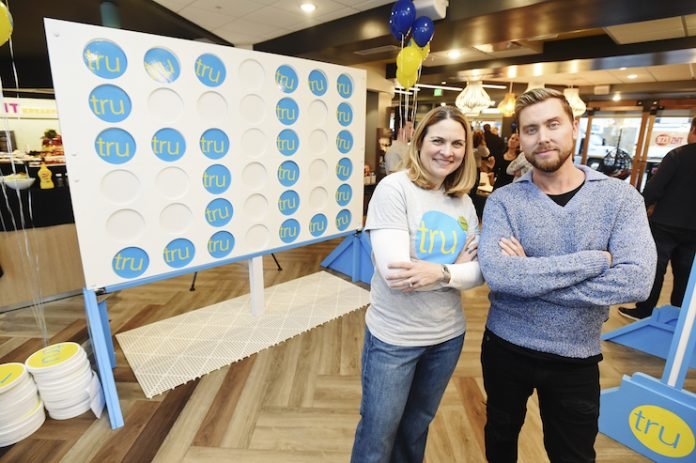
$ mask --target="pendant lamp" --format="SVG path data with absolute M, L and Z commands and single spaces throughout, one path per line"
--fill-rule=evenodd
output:
M 478 115 L 483 109 L 487 108 L 491 105 L 492 101 L 484 89 L 481 81 L 474 81 L 466 83 L 468 84 L 457 97 L 454 104 L 467 115 L 472 116 Z
M 515 109 L 516 96 L 512 91 L 512 82 L 510 82 L 510 87 L 509 91 L 505 96 L 503 100 L 501 101 L 497 107 L 499 111 L 501 111 L 504 116 L 507 117 L 514 115 Z
M 586 105 L 579 96 L 579 88 L 570 88 L 564 89 L 563 93 L 565 97 L 569 103 L 573 113 L 574 117 L 578 117 L 582 115 L 586 110 Z

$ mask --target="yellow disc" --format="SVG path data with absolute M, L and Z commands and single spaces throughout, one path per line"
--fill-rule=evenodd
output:
M 30 369 L 39 369 L 51 367 L 67 361 L 77 354 L 79 349 L 79 345 L 71 342 L 66 342 L 49 346 L 38 351 L 33 354 L 27 359 L 26 364 Z
M 8 10 L 4 3 L 0 3 L 0 46 L 5 44 L 9 39 L 12 33 L 13 29 L 13 23 L 11 15 Z
M 5 364 L 0 364 L 0 392 L 1 392 L 14 386 L 17 380 L 21 377 L 25 370 L 24 365 L 17 363 L 9 363 Z

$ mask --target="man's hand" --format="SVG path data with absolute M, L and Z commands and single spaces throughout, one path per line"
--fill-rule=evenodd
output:
M 610 252 L 606 251 L 602 251 L 606 256 L 609 262 L 609 263 L 610 268 L 613 262 L 613 258 Z
M 499 245 L 503 254 L 507 256 L 515 256 L 526 257 L 525 252 L 521 244 L 515 237 L 511 236 L 510 238 L 503 238 L 499 241 Z

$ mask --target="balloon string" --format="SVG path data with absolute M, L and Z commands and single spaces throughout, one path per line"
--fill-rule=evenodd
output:
M 32 266 L 31 249 L 27 228 L 24 217 L 24 213 L 20 190 L 16 190 L 19 208 L 22 242 L 17 242 L 19 253 L 22 257 L 22 266 L 26 265 L 30 274 L 30 281 L 35 282 L 37 291 L 31 291 L 32 305 L 32 313 L 40 331 L 44 346 L 48 345 L 48 332 L 44 312 L 43 298 L 41 293 L 40 266 L 39 253 L 34 253 L 34 266 Z M 13 41 L 11 35 L 8 39 L 10 52 L 11 64 L 15 85 L 15 95 L 18 100 L 20 86 L 13 46 Z M 14 151 L 10 134 L 8 117 L 4 117 L 4 126 L 12 171 L 16 175 L 16 171 Z M 10 207 L 6 187 L 3 181 L 2 188 L 5 203 L 13 225 L 13 231 L 18 232 L 16 220 Z M 33 223 L 32 195 L 30 189 L 27 193 L 30 220 L 32 230 L 35 230 Z M 4 95 L 4 87 L 0 78 L 0 106 L 5 110 Z M 6 6 L 11 16 L 10 1 L 6 0 Z M 2 222 L 3 230 L 8 231 L 3 217 Z M 15 120 L 20 120 L 20 116 L 17 112 Z M 39 247 L 42 244 L 39 239 Z

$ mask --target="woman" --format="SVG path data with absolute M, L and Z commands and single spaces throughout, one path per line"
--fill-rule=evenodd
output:
M 488 183 L 492 185 L 494 179 L 492 171 L 495 164 L 495 158 L 491 155 L 490 151 L 487 147 L 483 131 L 477 129 L 473 134 L 473 144 L 474 156 L 476 160 L 476 164 L 478 169 L 476 187 L 478 187 L 478 182 L 481 172 L 485 173 L 489 179 Z M 471 190 L 476 194 L 476 189 Z
M 507 150 L 503 155 L 501 163 L 495 165 L 494 169 L 495 175 L 495 182 L 493 186 L 494 190 L 513 182 L 514 176 L 507 173 L 507 167 L 518 157 L 519 141 L 518 134 L 514 133 L 509 137 Z
M 483 282 L 476 256 L 478 220 L 468 192 L 473 184 L 476 171 L 469 123 L 457 108 L 442 105 L 430 111 L 418 126 L 408 152 L 404 170 L 387 177 L 378 184 L 369 206 L 366 226 L 372 245 L 375 271 L 371 284 L 371 304 L 366 313 L 365 339 L 362 355 L 362 386 L 361 419 L 357 427 L 352 457 L 354 463 L 379 462 L 422 462 L 428 429 L 459 357 L 463 342 L 465 327 L 459 290 L 478 286 Z
M 527 160 L 525 154 L 521 151 L 517 156 L 508 166 L 506 170 L 506 173 L 513 176 L 513 181 L 517 181 L 521 176 L 525 174 L 532 169 L 532 165 Z

